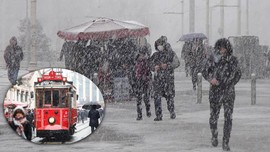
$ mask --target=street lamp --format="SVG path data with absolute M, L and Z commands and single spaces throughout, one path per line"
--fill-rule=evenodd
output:
M 246 0 L 246 34 L 249 35 L 249 0 Z
M 182 11 L 180 12 L 164 12 L 164 14 L 174 14 L 181 15 L 181 23 L 182 21 L 181 25 L 182 23 L 181 28 L 181 32 L 183 36 L 184 32 L 184 0 L 182 0 L 181 3 L 182 7 Z
M 215 5 L 211 7 L 210 8 L 210 23 L 209 30 L 210 28 L 209 33 L 209 40 L 212 35 L 212 13 L 213 9 L 219 7 L 223 8 L 228 7 L 236 7 L 240 9 L 240 5 Z M 222 19 L 221 20 L 221 28 L 220 31 L 221 29 L 220 33 L 222 37 L 224 33 L 224 25 L 223 26 L 222 24 L 224 24 L 224 18 Z M 241 14 L 238 14 L 239 19 L 238 20 L 238 30 L 240 30 L 241 27 L 239 28 L 241 20 L 240 18 Z M 223 16 L 224 16 L 224 14 L 220 14 Z M 240 33 L 239 31 L 237 32 Z M 238 13 L 240 13 L 239 11 Z
M 38 1 L 34 0 L 31 0 L 31 33 L 32 37 L 31 46 L 31 56 L 29 65 L 29 69 L 27 70 L 31 71 L 35 70 L 37 68 L 36 53 L 36 41 L 34 36 L 36 36 L 36 2 Z

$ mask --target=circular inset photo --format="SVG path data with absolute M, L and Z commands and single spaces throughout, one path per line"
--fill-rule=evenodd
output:
M 57 68 L 46 68 L 48 69 L 43 69 L 32 72 L 23 76 L 19 79 L 17 84 L 10 87 L 6 95 L 3 106 L 5 118 L 11 127 L 18 135 L 27 140 L 40 144 L 67 144 L 74 143 L 83 139 L 88 136 L 96 130 L 104 117 L 105 104 L 101 93 L 97 86 L 90 80 L 84 76 L 76 72 L 65 69 Z

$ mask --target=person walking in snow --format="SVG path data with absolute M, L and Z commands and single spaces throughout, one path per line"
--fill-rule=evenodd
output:
M 174 99 L 175 95 L 174 78 L 174 69 L 180 66 L 180 62 L 176 54 L 172 49 L 169 43 L 167 43 L 167 37 L 163 36 L 162 36 L 157 40 L 155 42 L 155 49 L 158 51 L 154 53 L 153 54 L 150 59 L 151 70 L 154 71 L 154 77 L 153 86 L 155 111 L 156 117 L 153 121 L 161 121 L 163 116 L 162 114 L 161 99 L 163 97 L 165 97 L 167 101 L 167 109 L 169 110 L 171 119 L 175 119 L 176 115 L 174 109 Z
M 135 66 L 135 84 L 134 89 L 135 95 L 137 99 L 137 120 L 142 120 L 142 98 L 144 101 L 146 109 L 146 113 L 147 117 L 150 117 L 151 116 L 150 105 L 150 81 L 152 77 L 151 74 L 150 65 L 147 53 L 148 49 L 147 46 L 145 46 L 141 48 L 138 55 L 137 56 Z
M 99 121 L 100 115 L 98 109 L 97 111 L 97 107 L 96 105 L 92 105 L 91 109 L 88 114 L 88 118 L 90 119 L 89 124 L 89 125 L 91 128 L 91 133 L 93 133 L 96 128 L 97 130 L 97 128 L 99 125 Z
M 17 80 L 18 74 L 20 67 L 20 63 L 23 59 L 24 55 L 23 54 L 22 48 L 17 44 L 17 38 L 13 36 L 10 40 L 10 45 L 7 46 L 4 53 L 4 57 L 6 64 L 6 66 L 8 70 L 8 78 L 12 85 L 15 85 Z
M 212 135 L 211 142 L 215 148 L 218 144 L 218 132 L 217 127 L 220 110 L 222 105 L 224 109 L 224 118 L 223 137 L 223 141 L 222 146 L 224 151 L 230 151 L 229 142 L 230 137 L 232 128 L 232 117 L 234 105 L 235 95 L 235 86 L 241 78 L 241 73 L 240 68 L 238 64 L 238 59 L 232 54 L 233 50 L 231 44 L 228 39 L 224 38 L 217 40 L 214 47 L 215 53 L 210 56 L 205 66 L 202 71 L 203 76 L 210 84 L 209 96 L 210 108 L 210 115 L 209 122 Z
M 192 44 L 192 57 L 189 58 L 191 75 L 193 87 L 193 90 L 196 90 L 197 82 L 197 77 L 198 73 L 201 73 L 202 69 L 203 62 L 206 56 L 206 49 L 203 43 L 203 40 L 201 39 L 199 39 L 195 38 Z
M 187 78 L 190 73 L 190 67 L 191 63 L 190 65 L 192 58 L 192 52 L 191 48 L 192 50 L 192 45 L 191 41 L 186 41 L 183 46 L 182 49 L 181 56 L 182 60 L 183 58 L 185 62 L 185 68 L 186 76 Z
M 67 69 L 71 69 L 72 64 L 72 60 L 71 59 L 73 58 L 72 54 L 72 50 L 74 46 L 75 42 L 71 41 L 66 41 L 63 45 L 60 53 L 59 60 L 62 61 L 63 59 L 63 55 L 65 59 L 65 68 Z

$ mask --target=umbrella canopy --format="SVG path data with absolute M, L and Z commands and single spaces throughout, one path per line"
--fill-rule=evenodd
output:
M 181 41 L 191 41 L 195 39 L 206 39 L 208 38 L 204 35 L 206 34 L 200 33 L 191 33 L 183 35 L 182 35 L 180 39 L 178 40 Z
M 68 40 L 76 40 L 80 39 L 87 40 L 105 40 L 117 38 L 134 37 L 141 37 L 145 36 L 149 34 L 149 28 L 142 24 L 134 21 L 122 21 L 104 18 L 100 18 L 98 19 L 84 23 L 80 25 L 60 31 L 58 31 L 57 35 L 61 38 Z
M 24 108 L 28 106 L 28 104 L 26 103 L 15 101 L 11 101 L 9 100 L 4 102 L 4 107 L 11 108 L 12 109 L 18 106 L 24 107 Z
M 102 108 L 101 107 L 101 105 L 99 103 L 95 102 L 89 102 L 85 104 L 81 107 L 84 109 L 86 109 L 90 110 L 94 104 L 95 106 L 96 104 L 96 109 Z

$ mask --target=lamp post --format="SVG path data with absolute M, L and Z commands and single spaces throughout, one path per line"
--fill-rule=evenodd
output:
M 29 65 L 28 70 L 31 71 L 35 70 L 37 68 L 36 55 L 36 43 L 35 39 L 36 33 L 36 0 L 31 0 L 31 33 L 32 37 L 31 42 L 31 52 L 30 61 Z
M 246 0 L 246 35 L 249 35 L 249 0 Z
M 164 12 L 164 14 L 174 14 L 181 15 L 181 33 L 183 36 L 184 32 L 184 0 L 181 1 L 182 5 L 182 11 L 180 12 Z
M 209 30 L 210 28 L 209 33 L 209 40 L 212 34 L 212 12 L 214 8 L 221 7 L 223 8 L 228 7 L 236 7 L 240 9 L 241 9 L 241 6 L 238 4 L 242 4 L 240 3 L 237 4 L 239 5 L 215 5 L 211 7 L 210 8 L 210 21 L 209 21 L 210 23 Z M 222 8 L 221 12 L 222 11 L 221 13 L 220 32 L 221 37 L 225 36 L 224 35 L 224 11 Z M 238 12 L 238 30 L 240 30 L 240 31 L 237 32 L 239 33 L 241 32 L 241 23 L 240 25 L 241 19 L 241 13 Z
M 189 10 L 189 31 L 190 33 L 195 31 L 195 0 L 190 0 L 189 7 L 190 5 Z

